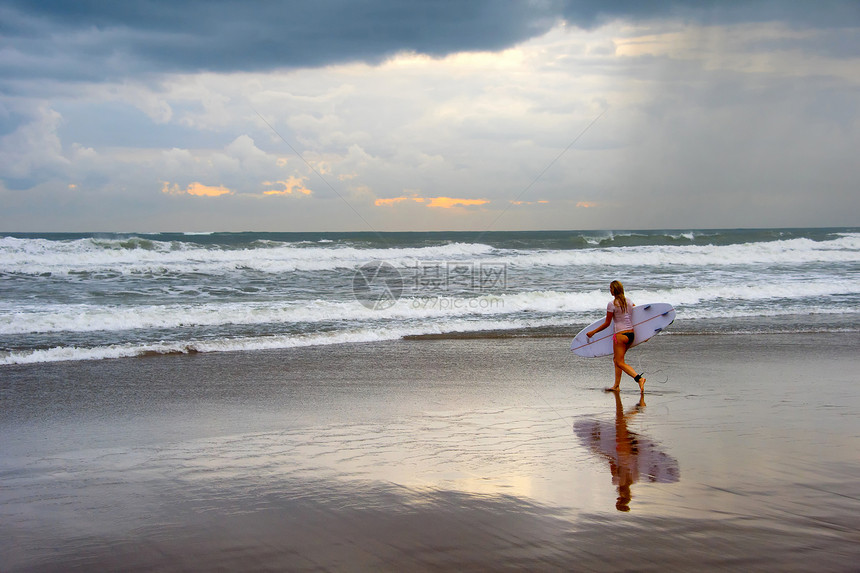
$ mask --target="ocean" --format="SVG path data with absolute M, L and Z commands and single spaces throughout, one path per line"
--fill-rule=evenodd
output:
M 604 314 L 610 280 L 621 279 L 633 303 L 668 302 L 676 308 L 677 318 L 666 334 L 779 333 L 857 332 L 860 303 L 860 228 L 711 230 L 340 233 L 0 233 L 0 365 L 91 360 L 159 354 L 228 352 L 370 342 L 425 336 L 570 336 Z

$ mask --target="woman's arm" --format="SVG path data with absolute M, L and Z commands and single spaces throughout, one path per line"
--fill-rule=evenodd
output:
M 596 333 L 601 331 L 608 327 L 611 323 L 614 317 L 612 312 L 607 311 L 606 319 L 604 323 L 596 329 L 586 333 L 587 337 L 589 338 L 593 337 Z

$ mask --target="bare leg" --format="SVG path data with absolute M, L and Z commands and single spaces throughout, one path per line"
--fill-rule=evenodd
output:
M 617 366 L 614 367 L 615 374 L 614 385 L 611 390 L 618 390 L 620 387 L 620 383 L 623 371 Z
M 615 367 L 615 385 L 612 389 L 614 390 L 620 387 L 621 372 L 626 373 L 635 379 L 637 375 L 636 371 L 625 362 L 626 353 L 629 347 L 626 336 L 621 335 L 615 338 L 613 349 L 613 359 Z M 640 388 L 640 393 L 644 393 L 645 378 L 639 378 L 637 381 Z
M 604 390 L 609 391 L 616 391 L 620 390 L 620 383 L 622 376 L 623 370 L 615 363 L 614 368 L 615 377 L 613 386 Z

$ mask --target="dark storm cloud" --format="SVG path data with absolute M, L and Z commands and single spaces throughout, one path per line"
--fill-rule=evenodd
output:
M 781 0 L 569 0 L 562 3 L 561 14 L 570 24 L 590 28 L 614 19 L 623 19 L 639 21 L 671 17 L 706 25 L 751 23 L 771 21 L 779 21 L 798 26 L 822 28 L 847 27 L 860 25 L 860 3 L 853 0 L 822 0 L 815 2 L 789 2 Z
M 857 25 L 860 20 L 860 3 L 850 1 L 780 2 L 761 0 L 727 2 L 714 0 L 678 1 L 637 0 L 439 0 L 415 2 L 328 0 L 273 2 L 252 2 L 232 0 L 149 0 L 109 2 L 97 0 L 6 0 L 0 7 L 0 89 L 8 93 L 15 90 L 14 80 L 101 81 L 149 73 L 210 71 L 224 72 L 316 67 L 355 60 L 376 63 L 399 51 L 413 51 L 435 56 L 470 50 L 499 50 L 541 34 L 563 19 L 575 27 L 590 28 L 614 19 L 648 20 L 670 16 L 705 23 L 776 20 L 815 26 Z
M 66 1 L 10 1 L 2 11 L 3 48 L 11 50 L 3 60 L 3 76 L 29 77 L 94 80 L 107 76 L 146 72 L 255 71 L 282 68 L 314 67 L 346 61 L 377 62 L 398 51 L 409 50 L 436 56 L 467 50 L 497 50 L 544 32 L 556 22 L 554 15 L 523 2 L 486 0 L 464 2 L 457 0 L 412 3 L 408 2 L 336 0 L 284 2 L 184 1 L 147 0 L 134 2 Z
M 827 30 L 826 35 L 818 35 L 806 38 L 772 38 L 765 41 L 752 42 L 747 45 L 748 49 L 759 51 L 769 51 L 794 50 L 829 58 L 839 59 L 860 57 L 860 39 L 855 28 Z

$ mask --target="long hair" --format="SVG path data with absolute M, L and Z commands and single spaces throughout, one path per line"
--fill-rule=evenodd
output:
M 621 282 L 615 279 L 610 285 L 610 292 L 614 297 L 615 304 L 621 308 L 622 312 L 627 312 L 627 300 L 624 292 L 624 288 Z

